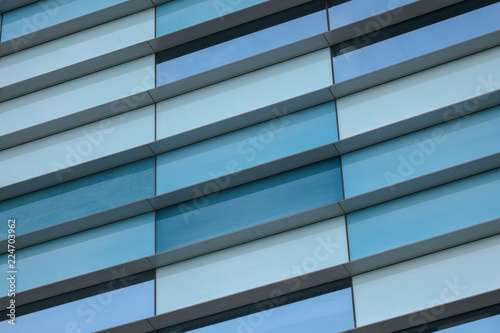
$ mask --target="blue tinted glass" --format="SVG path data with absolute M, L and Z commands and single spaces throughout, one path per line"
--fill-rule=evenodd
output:
M 338 291 L 311 298 L 301 301 L 274 308 L 235 319 L 191 331 L 189 332 L 198 333 L 218 333 L 241 332 L 264 333 L 301 333 L 305 332 L 324 333 L 339 332 L 353 328 L 354 324 L 352 303 L 351 288 L 347 288 Z
M 225 15 L 266 1 L 267 0 L 247 0 L 243 1 L 225 0 L 174 0 L 161 5 L 156 8 L 156 36 L 161 36 L 176 31 L 216 18 L 218 18 L 223 21 Z
M 163 154 L 158 156 L 157 162 L 158 186 L 158 193 L 164 193 L 251 167 L 334 142 L 338 139 L 334 102 L 330 102 L 255 125 Z
M 155 220 L 154 213 L 149 213 L 88 230 L 25 248 L 20 249 L 16 251 L 16 258 L 17 268 L 19 272 L 16 287 L 18 292 L 116 265 L 154 254 L 154 244 Z M 7 273 L 7 253 L 0 257 L 0 282 L 0 295 L 7 295 L 8 281 L 4 277 Z
M 333 58 L 335 77 L 336 82 L 347 80 L 397 63 L 435 51 L 500 29 L 500 21 L 497 16 L 500 11 L 500 2 L 428 26 L 352 51 Z M 366 44 L 367 40 L 362 42 Z
M 351 0 L 329 8 L 330 29 L 334 29 L 375 15 L 392 10 L 418 0 L 396 0 L 398 1 L 390 0 Z M 339 2 L 334 0 L 333 3 Z M 384 21 L 388 20 L 384 17 Z M 379 22 L 377 26 L 381 26 Z M 375 20 L 375 24 L 377 24 Z
M 24 6 L 5 13 L 2 32 L 1 41 L 5 41 L 66 21 L 100 10 L 125 1 L 127 0 L 60 0 L 56 1 L 52 0 L 41 0 L 29 5 Z
M 154 196 L 155 180 L 154 159 L 150 158 L 126 165 L 54 186 L 8 200 L 0 202 L 0 219 L 5 220 L 11 218 L 15 218 L 17 222 L 17 233 L 22 234 L 67 221 L 102 211 L 149 197 Z M 7 224 L 0 224 L 0 235 L 2 239 L 7 237 Z
M 135 285 L 110 291 L 93 296 L 17 317 L 14 326 L 5 321 L 0 322 L 0 331 L 7 333 L 58 332 L 90 333 L 152 316 L 154 316 L 154 281 L 148 281 Z M 117 285 L 119 282 L 113 281 Z
M 157 86 L 161 85 L 194 75 L 209 70 L 267 51 L 319 34 L 327 30 L 326 11 L 319 11 L 308 15 L 252 33 L 191 53 L 163 62 L 157 65 Z
M 490 317 L 486 318 L 464 324 L 457 326 L 441 330 L 438 332 L 449 333 L 468 333 L 472 332 L 491 333 L 497 333 L 500 326 L 500 315 Z
M 342 187 L 340 179 L 340 168 L 338 158 L 334 158 L 256 181 L 163 209 L 157 212 L 157 252 L 161 252 L 273 220 L 335 202 L 342 199 Z M 208 187 L 216 187 L 219 185 L 215 182 Z
M 426 239 L 484 222 L 500 218 L 500 206 L 497 201 L 500 196 L 500 168 L 491 171 L 450 183 L 411 195 L 347 214 L 347 222 L 351 260 L 357 259 L 394 248 Z
M 409 134 L 344 155 L 342 161 L 345 193 L 346 197 L 354 196 L 437 171 L 489 155 L 500 152 L 500 105 L 495 107 L 475 113 L 466 117 L 451 121 Z

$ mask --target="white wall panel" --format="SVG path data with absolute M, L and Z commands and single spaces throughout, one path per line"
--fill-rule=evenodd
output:
M 0 187 L 38 176 L 115 153 L 154 141 L 154 105 L 146 107 L 66 131 L 2 151 L 0 151 L 0 160 L 2 164 L 2 171 L 0 175 Z
M 348 261 L 344 216 L 311 225 L 230 248 L 164 267 L 157 270 L 157 314 L 163 313 L 257 287 L 339 264 Z
M 355 135 L 406 119 L 495 90 L 500 89 L 500 46 L 482 52 L 408 76 L 338 99 L 337 106 L 339 121 L 340 139 Z
M 1 103 L 0 109 L 0 136 L 80 111 L 103 104 L 153 88 L 155 83 L 154 56 L 152 55 L 117 66 L 67 82 Z
M 132 15 L 52 41 L 0 58 L 0 87 L 8 85 L 86 60 L 129 46 L 154 38 L 154 8 Z
M 158 120 L 157 124 L 158 138 L 164 138 L 266 106 L 332 85 L 331 62 L 329 49 L 324 49 L 231 79 L 188 93 L 158 103 Z
M 361 326 L 453 301 L 500 288 L 500 262 L 497 257 L 500 250 L 500 235 L 491 237 L 394 265 L 353 277 L 353 288 L 357 325 Z M 411 317 L 412 324 L 425 324 L 424 317 Z M 444 311 L 442 306 L 434 311 Z

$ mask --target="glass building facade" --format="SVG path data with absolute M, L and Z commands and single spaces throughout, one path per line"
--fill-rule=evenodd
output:
M 0 331 L 18 333 L 48 332 L 233 333 L 364 333 L 497 332 L 500 324 L 500 204 L 500 2 L 491 0 L 289 0 L 2 0 L 0 10 Z

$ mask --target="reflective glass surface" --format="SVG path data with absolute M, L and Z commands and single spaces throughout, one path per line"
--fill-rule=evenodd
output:
M 180 30 L 212 19 L 218 18 L 223 21 L 225 15 L 266 1 L 266 0 L 203 0 L 173 0 L 156 7 L 156 35 L 160 36 Z
M 127 0 L 60 0 L 56 1 L 52 0 L 42 0 L 4 13 L 4 19 L 1 40 L 2 42 L 14 38 L 66 21 L 118 4 Z
M 500 195 L 500 168 L 483 173 L 380 204 L 348 214 L 346 218 L 347 222 L 351 260 L 357 259 L 460 229 L 484 222 L 500 218 L 500 206 L 497 202 Z
M 323 333 L 340 332 L 354 327 L 351 288 L 346 288 L 337 291 L 267 310 L 224 322 L 194 330 L 188 332 L 197 333 L 219 333 L 242 332 L 265 333 L 299 333 L 308 332 Z
M 341 0 L 329 0 L 329 14 L 330 30 L 379 14 L 396 9 L 409 3 L 417 1 L 418 0 L 353 0 L 349 1 Z M 386 20 L 390 17 L 389 14 L 382 20 Z M 374 20 L 373 24 L 376 26 L 378 22 Z
M 341 200 L 342 196 L 342 187 L 340 177 L 340 167 L 338 158 L 333 158 L 256 181 L 233 188 L 215 193 L 157 211 L 157 252 L 165 251 L 280 218 Z M 215 181 L 206 186 L 218 188 L 220 185 Z
M 500 152 L 500 105 L 495 107 L 418 131 L 358 150 L 344 155 L 342 161 L 345 193 L 346 197 L 354 196 L 398 183 L 427 174 Z
M 155 228 L 154 213 L 145 214 L 91 229 L 28 247 L 16 250 L 16 267 L 19 272 L 16 287 L 17 293 L 26 290 L 120 264 L 154 254 L 154 236 Z M 2 276 L 7 273 L 7 254 L 0 255 L 0 272 L 5 272 Z M 0 283 L 0 295 L 6 295 L 8 290 L 8 280 L 1 278 Z
M 155 191 L 155 181 L 154 158 L 143 160 L 81 178 L 0 202 L 0 219 L 5 220 L 15 218 L 17 222 L 16 228 L 17 234 L 22 234 L 102 211 L 153 196 Z M 2 239 L 7 237 L 7 224 L 1 223 L 0 228 L 0 235 Z
M 490 317 L 474 321 L 464 324 L 444 329 L 438 331 L 440 332 L 447 333 L 468 333 L 472 332 L 491 333 L 497 333 L 500 326 L 500 315 Z
M 368 34 L 357 39 L 350 45 L 345 44 L 333 59 L 335 81 L 340 82 L 346 80 L 426 54 L 500 29 L 500 21 L 497 16 L 500 11 L 500 3 L 496 3 L 448 19 L 413 30 L 373 44 L 373 39 L 378 38 L 384 35 L 377 32 L 377 36 L 372 37 Z M 396 30 L 393 34 L 399 34 Z
M 197 74 L 212 69 L 298 41 L 321 33 L 327 30 L 326 12 L 324 8 L 324 3 L 313 2 L 304 6 L 300 6 L 287 11 L 270 16 L 212 36 L 207 37 L 203 40 L 194 42 L 190 44 L 162 52 L 158 55 L 157 76 L 157 82 L 158 86 Z
M 164 193 L 235 172 L 334 142 L 338 139 L 334 102 L 330 102 L 293 113 L 194 144 L 159 155 L 157 159 L 158 193 Z
M 149 317 L 154 315 L 154 281 L 150 280 L 145 282 L 135 283 L 135 276 L 129 276 L 120 280 L 114 280 L 104 285 L 100 285 L 98 294 L 82 298 L 16 317 L 15 326 L 5 321 L 0 322 L 0 331 L 6 333 L 10 332 L 15 333 L 53 332 L 62 333 L 90 333 Z M 58 302 L 64 295 L 54 298 L 51 303 Z M 89 293 L 89 287 L 81 291 Z M 18 314 L 24 309 L 17 307 Z M 2 319 L 9 317 L 5 315 Z

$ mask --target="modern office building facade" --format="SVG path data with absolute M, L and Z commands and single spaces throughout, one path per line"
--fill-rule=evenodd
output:
M 0 233 L 1 306 L 0 331 L 29 333 L 136 332 L 250 333 L 255 332 L 497 332 L 500 325 L 500 81 L 500 2 L 489 0 L 127 0 L 1 0 L 0 7 Z

